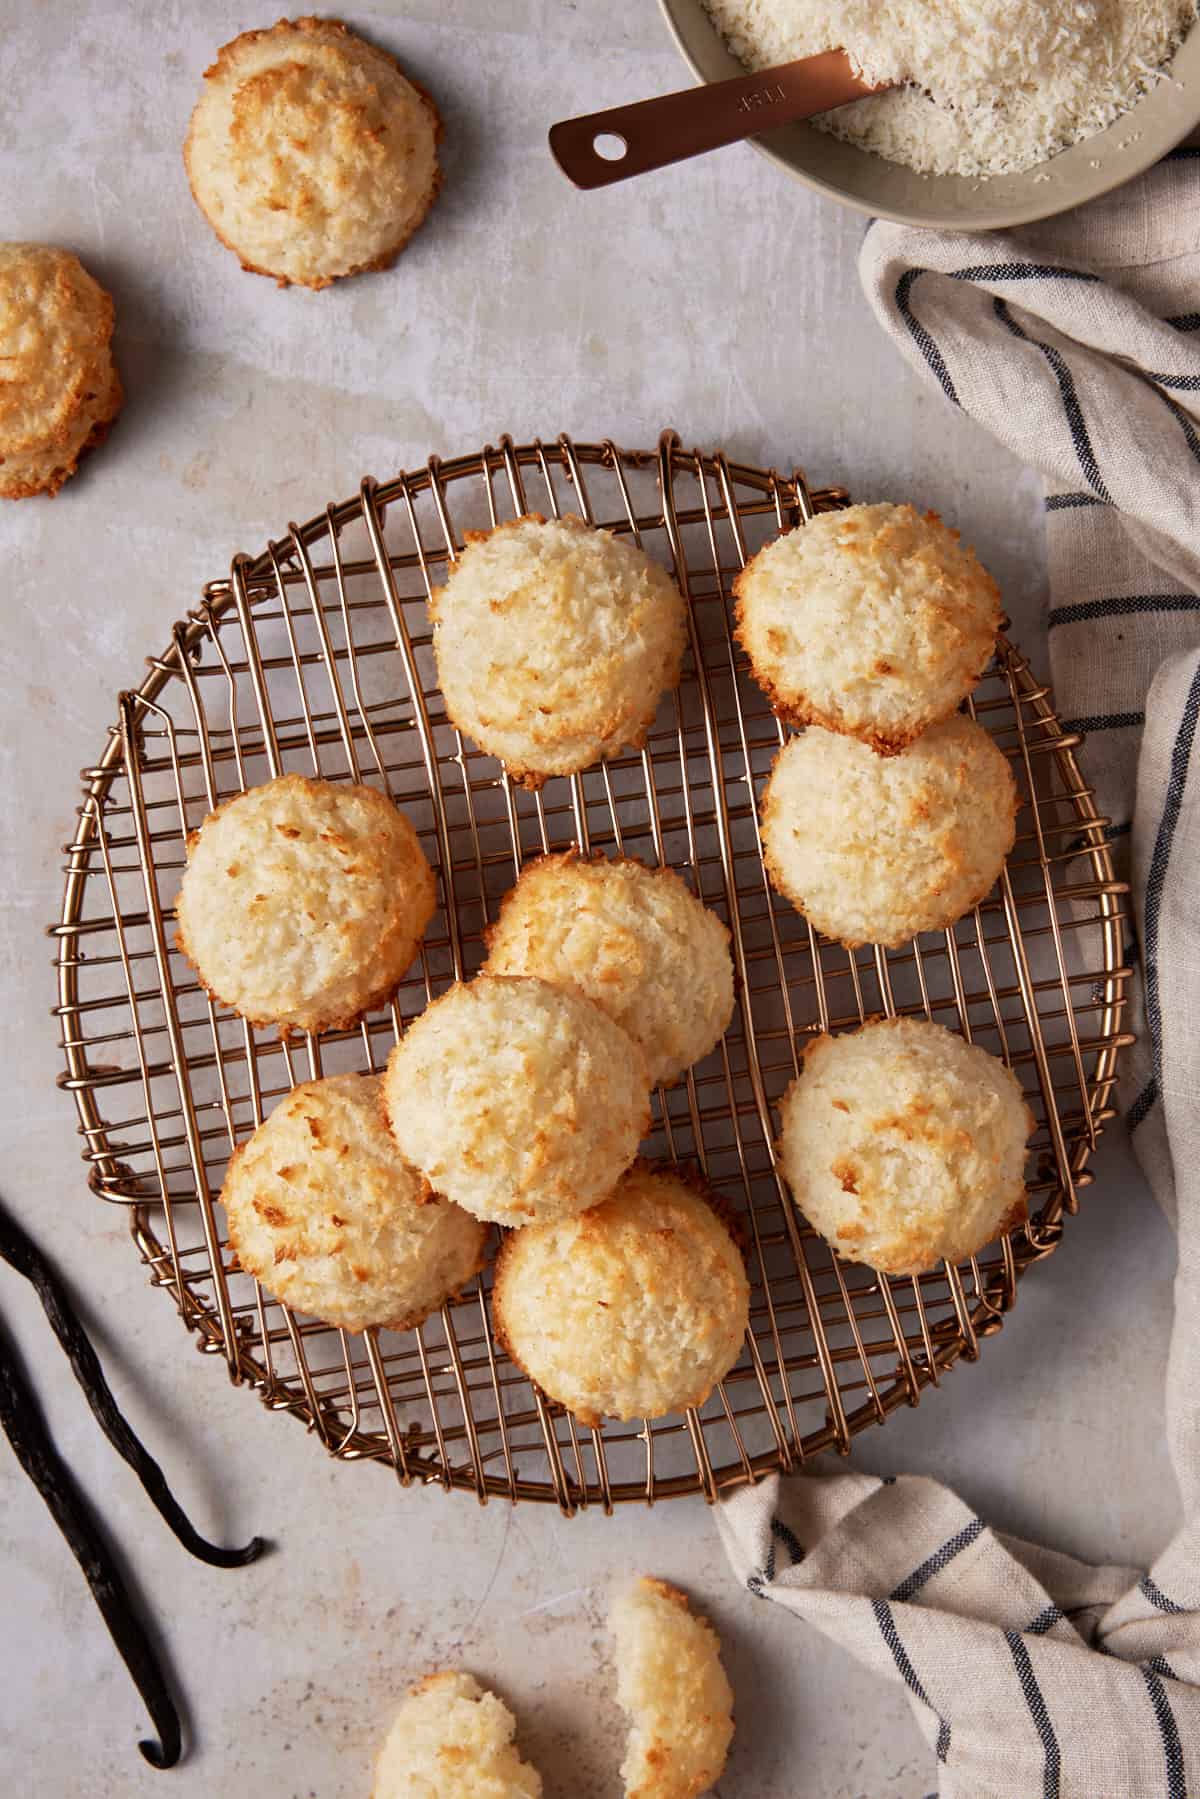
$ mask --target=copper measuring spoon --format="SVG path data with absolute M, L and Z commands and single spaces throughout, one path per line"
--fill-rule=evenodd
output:
M 560 168 L 578 188 L 591 189 L 615 183 L 887 90 L 888 84 L 873 86 L 856 74 L 845 51 L 834 50 L 761 71 L 558 122 L 549 131 L 549 147 Z

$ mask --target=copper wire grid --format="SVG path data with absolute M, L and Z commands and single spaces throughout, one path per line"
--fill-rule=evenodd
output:
M 209 586 L 135 692 L 123 693 L 105 751 L 85 780 L 56 938 L 61 1038 L 93 1191 L 129 1208 L 132 1234 L 154 1284 L 170 1296 L 189 1331 L 271 1407 L 300 1417 L 336 1457 L 389 1462 L 400 1478 L 576 1508 L 721 1490 L 836 1447 L 920 1394 L 1000 1327 L 1025 1268 L 1055 1249 L 1111 1103 L 1123 1007 L 1122 902 L 1100 817 L 1045 689 L 1005 640 L 971 707 L 1012 760 L 1023 800 L 1015 849 L 997 890 L 953 930 L 891 951 L 826 943 L 766 884 L 754 807 L 783 734 L 730 636 L 731 579 L 763 540 L 847 501 L 844 492 L 684 448 L 669 431 L 654 454 L 595 444 L 511 442 L 362 487 Z M 381 1069 L 402 1022 L 483 959 L 482 933 L 526 857 L 569 844 L 675 865 L 731 927 L 740 1003 L 723 1044 L 679 1085 L 658 1093 L 647 1154 L 696 1160 L 743 1221 L 752 1284 L 751 1332 L 739 1363 L 703 1409 L 649 1423 L 586 1428 L 543 1398 L 505 1358 L 490 1330 L 488 1277 L 416 1331 L 352 1335 L 290 1313 L 232 1264 L 218 1201 L 227 1156 L 294 1082 L 351 1068 Z M 644 749 L 527 793 L 451 727 L 435 684 L 426 601 L 467 531 L 527 511 L 574 512 L 632 538 L 673 567 L 689 603 L 691 642 L 682 686 L 664 701 Z M 230 793 L 288 770 L 379 783 L 411 815 L 440 878 L 440 904 L 419 958 L 390 1005 L 352 1030 L 282 1042 L 210 1002 L 174 947 L 172 915 L 189 832 Z M 1030 1168 L 1031 1223 L 970 1261 L 913 1278 L 886 1278 L 834 1258 L 795 1211 L 773 1170 L 774 1112 L 809 1034 L 892 1012 L 929 1014 L 1003 1056 L 1019 1077 L 1038 1121 Z

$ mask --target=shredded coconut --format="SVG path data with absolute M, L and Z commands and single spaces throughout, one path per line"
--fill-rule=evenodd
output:
M 750 68 L 763 68 L 841 46 L 870 81 L 905 83 L 897 91 L 845 106 L 815 121 L 824 130 L 921 172 L 978 177 L 1026 170 L 1111 124 L 1160 78 L 1197 15 L 1197 0 L 702 0 L 735 55 Z

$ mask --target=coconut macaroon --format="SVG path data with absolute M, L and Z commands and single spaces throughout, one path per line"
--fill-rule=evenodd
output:
M 425 217 L 440 184 L 436 148 L 442 127 L 433 102 L 403 72 L 395 59 L 333 20 L 307 17 L 244 33 L 221 48 L 205 75 L 183 152 L 192 193 L 218 238 L 238 256 L 245 270 L 319 290 L 339 278 L 390 266 Z
M 615 1601 L 609 1618 L 615 1642 L 618 1703 L 631 1717 L 630 1738 L 621 1771 L 627 1799 L 695 1799 L 715 1785 L 722 1773 L 734 1731 L 732 1691 L 721 1662 L 719 1637 L 709 1621 L 691 1611 L 685 1594 L 660 1580 L 644 1577 Z
M 521 1757 L 515 1744 L 515 1719 L 503 1702 L 463 1670 L 445 1670 L 429 1675 L 412 1689 L 399 1709 L 377 1758 L 372 1799 L 541 1799 L 542 1783 L 539 1773 Z
M 351 1074 L 315 1080 L 295 1088 L 232 1156 L 221 1196 L 227 1215 L 230 1242 L 241 1268 L 294 1310 L 357 1333 L 372 1325 L 401 1330 L 414 1326 L 458 1292 L 478 1273 L 484 1262 L 487 1227 L 429 1189 L 422 1177 L 401 1157 L 385 1126 L 380 1107 L 381 1078 Z
M 426 1177 L 434 1189 L 481 1218 L 513 1227 L 581 1211 L 607 1195 L 633 1159 L 650 1120 L 649 1082 L 642 1053 L 622 1029 L 592 1002 L 569 990 L 532 977 L 483 976 L 451 988 L 410 1024 L 389 1058 L 383 1090 L 384 1115 L 401 1151 Z
M 253 1022 L 304 1030 L 346 1027 L 390 996 L 413 960 L 436 903 L 436 883 L 410 820 L 384 795 L 373 788 L 286 775 L 232 798 L 212 812 L 189 841 L 189 857 L 176 907 L 178 946 L 193 964 L 209 994 Z
M 468 533 L 466 547 L 431 602 L 438 676 L 450 720 L 486 752 L 502 760 L 512 776 L 536 788 L 548 775 L 573 773 L 643 743 L 663 692 L 678 684 L 686 637 L 684 601 L 672 577 L 635 545 L 571 516 L 551 521 L 530 514 L 485 533 Z
M 3 347 L 3 379 L 0 383 L 0 498 L 17 499 L 41 494 L 54 495 L 75 471 L 81 455 L 104 439 L 123 402 L 122 387 L 109 349 L 114 323 L 114 302 L 71 252 L 47 244 L 0 243 L 0 343 Z
M 753 673 L 781 717 L 796 725 L 814 723 L 861 738 L 883 753 L 895 753 L 930 725 L 949 716 L 978 682 L 992 654 L 1001 616 L 998 587 L 968 547 L 933 513 L 919 514 L 912 506 L 879 503 L 823 514 L 765 546 L 735 579 L 737 635 L 750 658 Z
M 997 878 L 1016 837 L 1017 787 L 1007 758 L 977 722 L 958 714 L 927 731 L 898 756 L 883 758 L 859 741 L 813 727 L 784 744 L 763 794 L 761 828 L 765 858 L 772 882 L 820 931 L 852 948 L 866 942 L 892 948 L 921 932 L 947 928 L 983 899 Z
M 1023 1171 L 1034 1120 L 1012 1071 L 983 1048 L 928 1020 L 898 1018 L 874 1021 L 851 1033 L 817 1038 L 806 1051 L 802 1071 L 781 1102 L 780 1162 L 792 1194 L 811 1225 L 848 1259 L 888 1273 L 913 1274 L 973 1255 L 998 1235 L 1023 1223 L 1028 1213 Z
M 656 1417 L 702 1404 L 738 1358 L 748 1324 L 749 1288 L 742 1256 L 726 1225 L 707 1198 L 672 1168 L 638 1164 L 625 1175 L 609 1198 L 578 1216 L 532 1226 L 506 1238 L 498 1261 L 493 1291 L 495 1331 L 509 1356 L 550 1396 L 591 1427 L 604 1418 Z
M 671 1082 L 712 1050 L 729 1023 L 735 1003 L 728 928 L 692 894 L 677 874 L 666 867 L 650 868 L 629 858 L 586 860 L 571 851 L 530 862 L 503 903 L 498 920 L 489 933 L 488 971 L 497 974 L 533 974 L 560 985 L 568 985 L 595 1002 L 642 1047 L 652 1085 Z

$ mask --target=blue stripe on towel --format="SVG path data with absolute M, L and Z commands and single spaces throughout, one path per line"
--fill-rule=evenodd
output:
M 1098 275 L 1090 271 L 1071 269 L 1062 266 L 1013 261 L 1003 263 L 976 265 L 949 272 L 953 279 L 972 282 L 981 281 L 1061 280 L 1086 284 L 1096 284 L 1101 280 Z
M 1200 462 L 1200 438 L 1192 421 L 1186 412 L 1172 400 L 1168 394 L 1153 386 L 1151 380 L 1147 377 L 1147 384 L 1152 392 L 1156 392 L 1163 405 L 1170 411 L 1179 425 L 1189 449 L 1194 459 Z
M 1139 1581 L 1138 1590 L 1157 1610 L 1168 1615 L 1182 1615 L 1188 1610 L 1184 1606 L 1168 1598 L 1148 1574 Z
M 1122 729 L 1145 725 L 1145 715 L 1143 711 L 1131 711 L 1122 713 L 1087 715 L 1069 720 L 1065 719 L 1061 721 L 1063 732 L 1068 733 L 1094 733 L 1100 731 Z
M 1064 411 L 1081 469 L 1090 489 L 1102 500 L 1112 503 L 1112 498 L 1103 480 L 1090 438 L 1071 372 L 1066 360 L 1056 348 L 1028 334 L 1012 316 L 1004 300 L 997 298 L 992 302 L 996 316 L 1015 338 L 1033 345 L 1043 354 L 1056 378 Z
M 1146 377 L 1159 386 L 1173 391 L 1192 392 L 1200 392 L 1200 375 L 1171 375 L 1151 370 Z
M 805 1552 L 803 1547 L 793 1531 L 777 1517 L 773 1517 L 771 1523 L 772 1534 L 786 1547 L 793 1563 L 797 1564 L 804 1560 Z
M 1200 611 L 1200 596 L 1194 594 L 1155 593 L 1126 596 L 1114 596 L 1052 608 L 1048 615 L 1048 628 L 1108 617 L 1115 617 L 1154 612 L 1189 612 Z
M 1046 512 L 1111 505 L 1112 501 L 1106 501 L 1091 493 L 1081 492 L 1066 493 L 1047 495 L 1045 501 Z
M 977 1540 L 984 1528 L 982 1520 L 975 1518 L 922 1563 L 894 1589 L 890 1596 L 893 1602 L 907 1602 L 931 1579 L 942 1571 L 959 1554 Z
M 1167 1799 L 1187 1799 L 1187 1790 L 1182 1751 L 1177 1725 L 1162 1680 L 1147 1666 L 1143 1666 L 1142 1673 L 1160 1731 L 1167 1776 Z
M 916 1698 L 930 1710 L 934 1710 L 926 1692 L 915 1671 L 900 1638 L 890 1606 L 885 1600 L 873 1599 L 872 1608 L 877 1622 L 897 1668 L 906 1685 Z M 937 1757 L 940 1762 L 946 1762 L 949 1753 L 951 1730 L 948 1722 L 941 1718 L 937 1744 Z
M 924 268 L 911 268 L 900 277 L 895 290 L 895 304 L 910 333 L 947 397 L 957 406 L 961 403 L 937 343 L 912 312 L 909 299 L 912 288 L 919 276 L 931 272 Z
M 1012 1655 L 1018 1679 L 1029 1710 L 1043 1747 L 1044 1765 L 1042 1799 L 1059 1799 L 1060 1788 L 1061 1756 L 1056 1736 L 1042 1692 L 1036 1678 L 1027 1648 L 1017 1631 L 1005 1631 L 1005 1639 Z
M 1150 1112 L 1158 1098 L 1158 1081 L 1152 1076 L 1132 1103 L 1127 1114 L 1127 1125 L 1130 1133 L 1134 1132 Z
M 1190 685 L 1172 751 L 1167 793 L 1151 859 L 1146 889 L 1144 926 L 1146 1006 L 1152 1044 L 1154 1074 L 1161 1089 L 1162 1053 L 1161 1037 L 1162 1023 L 1158 968 L 1158 937 L 1165 881 L 1186 785 L 1200 706 L 1200 666 L 1198 662 Z M 1156 1604 L 1154 1584 L 1147 1579 L 1142 1585 L 1142 1592 Z

